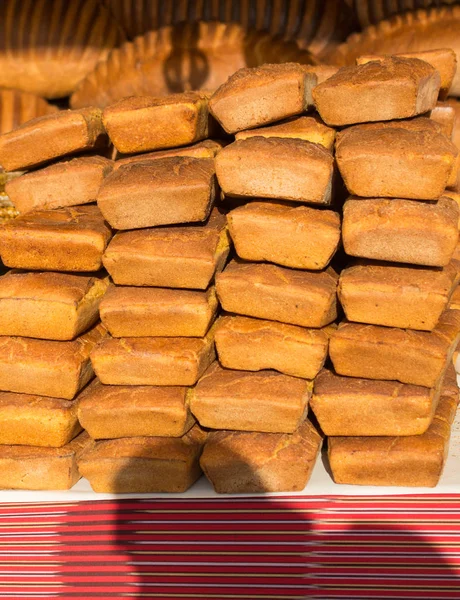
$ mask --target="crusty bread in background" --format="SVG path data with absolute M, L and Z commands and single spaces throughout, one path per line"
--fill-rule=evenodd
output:
M 0 89 L 0 134 L 6 133 L 18 127 L 29 120 L 45 115 L 57 112 L 58 108 L 37 95 L 19 91 L 14 89 L 5 89 Z
M 342 235 L 345 252 L 352 256 L 395 262 L 440 267 L 445 266 L 449 263 L 457 245 L 458 239 L 459 208 L 456 202 L 450 198 L 441 197 L 437 202 L 429 203 L 394 198 L 390 199 L 365 199 L 352 197 L 344 204 Z
M 136 493 L 185 492 L 201 475 L 199 459 L 207 434 L 196 425 L 181 438 L 149 437 L 135 437 L 93 442 L 79 458 L 78 467 L 82 475 L 87 478 L 95 492 L 116 493 Z
M 455 116 L 455 110 L 453 106 L 447 102 L 437 102 L 435 107 L 429 113 L 429 117 L 440 125 L 444 134 L 451 140 L 452 140 L 456 117 Z
M 196 421 L 191 414 L 187 397 L 187 387 L 131 386 L 110 386 L 101 384 L 97 378 L 90 385 L 85 388 L 78 398 L 78 419 L 93 439 L 107 439 L 142 436 L 180 437 L 186 433 Z
M 22 215 L 6 224 L 0 230 L 0 254 L 4 264 L 12 268 L 35 270 L 66 271 L 96 271 L 101 268 L 103 254 L 112 234 L 99 209 L 94 204 L 51 210 L 42 210 Z
M 216 361 L 208 369 L 190 393 L 190 407 L 201 426 L 216 429 L 269 432 L 293 433 L 306 416 L 313 384 L 308 380 L 292 377 L 270 370 L 258 372 L 239 371 L 222 368 Z
M 321 446 L 322 437 L 307 418 L 293 434 L 223 431 L 210 433 L 200 460 L 201 467 L 217 493 L 255 493 L 293 491 L 302 491 L 309 480 Z

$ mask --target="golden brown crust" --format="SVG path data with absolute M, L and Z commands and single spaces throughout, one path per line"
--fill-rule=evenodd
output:
M 331 268 L 321 272 L 312 272 L 288 269 L 275 265 L 246 263 L 234 260 L 216 278 L 216 287 L 220 301 L 225 311 L 307 327 L 321 327 L 333 321 L 337 315 L 336 295 L 337 275 Z
M 111 237 L 111 230 L 104 220 L 100 211 L 96 206 L 87 205 L 51 210 L 35 211 L 19 217 L 6 224 L 0 231 L 0 252 L 4 264 L 12 268 L 19 268 L 35 270 L 68 271 L 98 271 L 102 265 L 102 255 Z
M 17 209 L 22 214 L 35 210 L 42 210 L 59 208 L 96 202 L 97 193 L 103 180 L 111 171 L 113 162 L 101 156 L 87 156 L 57 163 L 10 180 L 4 188 Z
M 98 206 L 104 216 L 112 227 L 123 230 L 181 223 L 205 221 L 209 214 L 215 197 L 214 160 L 185 157 L 171 157 L 158 160 L 128 164 L 115 171 L 104 180 L 97 196 Z
M 78 419 L 93 439 L 107 439 L 146 436 L 179 437 L 185 434 L 193 425 L 195 421 L 190 412 L 186 387 L 132 386 L 109 386 L 101 384 L 96 378 L 78 397 Z
M 340 240 L 340 216 L 335 212 L 327 210 L 318 210 L 310 207 L 284 203 L 265 201 L 267 202 L 251 202 L 229 212 L 227 216 L 229 230 L 239 257 L 251 261 L 267 261 L 293 268 L 317 270 L 324 269 L 329 263 L 336 250 Z
M 390 57 L 380 60 L 343 68 L 313 89 L 313 97 L 316 107 L 322 118 L 328 125 L 341 126 L 372 121 L 384 121 L 408 118 L 421 114 L 434 108 L 438 97 L 440 86 L 440 76 L 430 64 L 415 58 L 411 59 Z
M 306 416 L 312 385 L 310 381 L 292 377 L 273 371 L 249 372 L 224 369 L 216 361 L 208 369 L 191 392 L 190 399 L 191 411 L 202 426 L 214 429 L 227 429 L 231 430 L 293 433 Z
M 113 169 L 115 170 L 127 164 L 130 164 L 147 160 L 153 160 L 178 156 L 186 156 L 194 158 L 214 158 L 217 153 L 221 150 L 225 142 L 208 139 L 189 146 L 185 146 L 180 148 L 175 148 L 146 153 L 122 158 L 117 158 L 113 164 Z
M 149 286 L 200 289 L 207 288 L 216 271 L 222 270 L 229 252 L 229 237 L 227 232 L 225 215 L 215 208 L 205 224 L 195 224 L 186 226 L 164 227 L 116 233 L 104 255 L 103 263 L 117 285 Z
M 5 170 L 12 171 L 39 165 L 48 161 L 70 154 L 92 149 L 106 143 L 105 131 L 102 124 L 102 112 L 96 108 L 87 108 L 79 110 L 65 110 L 39 117 L 25 123 L 16 129 L 0 136 L 0 164 Z
M 454 200 L 442 197 L 435 203 L 419 202 L 395 198 L 391 199 L 361 199 L 352 197 L 344 204 L 342 237 L 346 253 L 352 256 L 395 262 L 441 267 L 449 263 L 456 247 L 458 238 L 459 209 Z
M 216 325 L 215 341 L 220 363 L 225 368 L 252 371 L 259 371 L 265 369 L 273 369 L 291 376 L 313 379 L 322 367 L 327 356 L 328 340 L 328 333 L 324 330 L 308 329 L 276 322 L 239 316 L 224 316 L 219 319 Z
M 375 379 L 395 380 L 400 382 L 434 388 L 445 372 L 460 337 L 460 311 L 447 309 L 442 315 L 435 329 L 431 332 L 416 331 L 343 322 L 332 335 L 329 347 L 331 360 L 337 373 L 347 376 Z
M 200 460 L 204 473 L 213 485 L 216 493 L 250 493 L 292 491 L 302 491 L 309 479 L 322 443 L 321 435 L 307 418 L 293 434 L 222 431 L 210 433 Z
M 367 197 L 390 197 L 434 200 L 440 197 L 446 186 L 457 159 L 458 152 L 454 145 L 444 136 L 439 125 L 430 119 L 419 117 L 415 120 L 364 124 L 351 127 L 339 132 L 336 141 L 336 159 L 347 188 L 351 194 Z
M 262 197 L 325 204 L 330 203 L 333 168 L 333 159 L 331 153 L 321 146 L 298 139 L 253 137 L 243 140 L 238 140 L 222 149 L 216 157 L 216 172 L 219 183 L 224 193 L 229 196 Z

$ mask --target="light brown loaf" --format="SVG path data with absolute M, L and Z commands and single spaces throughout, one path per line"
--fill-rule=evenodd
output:
M 292 377 L 273 371 L 252 372 L 223 369 L 216 361 L 209 368 L 192 391 L 190 397 L 190 406 L 192 412 L 203 428 L 286 433 L 293 433 L 306 416 L 313 385 L 310 381 Z
M 185 434 L 196 422 L 190 412 L 187 387 L 131 386 L 110 386 L 101 384 L 100 380 L 96 379 L 78 396 L 78 420 L 93 439 L 108 439 L 144 436 L 179 437 Z

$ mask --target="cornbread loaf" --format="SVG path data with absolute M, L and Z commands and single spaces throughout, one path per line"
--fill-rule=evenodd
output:
M 451 105 L 446 102 L 437 102 L 436 106 L 429 112 L 429 118 L 433 120 L 440 125 L 445 136 L 452 140 L 452 136 L 454 128 L 455 122 L 455 109 Z
M 81 474 L 88 479 L 94 492 L 115 493 L 135 493 L 184 492 L 199 478 L 202 472 L 199 463 L 199 458 L 207 435 L 196 425 L 181 438 L 161 437 L 136 437 L 99 441 L 88 447 L 78 460 L 78 467 Z
M 444 385 L 432 424 L 424 434 L 398 437 L 328 437 L 328 457 L 334 481 L 341 484 L 429 487 L 437 486 L 447 457 L 451 426 L 458 406 L 458 390 L 453 369 L 450 368 L 449 383 Z
M 98 194 L 97 203 L 103 215 L 112 227 L 124 230 L 180 223 L 204 221 L 208 217 L 215 197 L 215 187 L 214 160 L 185 157 L 172 157 L 162 159 L 128 164 L 116 170 L 104 180 Z
M 99 147 L 108 143 L 102 123 L 102 113 L 100 109 L 94 108 L 85 108 L 80 110 L 66 110 L 32 119 L 12 131 L 0 136 L 0 164 L 5 170 L 12 171 L 32 167 L 63 156 Z
M 126 156 L 122 158 L 117 158 L 113 164 L 113 169 L 115 170 L 127 164 L 142 162 L 146 160 L 184 156 L 194 158 L 214 158 L 216 154 L 220 151 L 224 144 L 222 141 L 209 140 L 205 140 L 192 145 L 164 150 L 160 150 L 137 155 Z
M 344 204 L 342 236 L 345 251 L 348 255 L 386 261 L 440 267 L 446 266 L 450 261 L 458 241 L 459 208 L 455 201 L 449 198 L 441 198 L 436 202 L 427 203 L 400 199 L 365 199 L 351 198 Z
M 460 275 L 452 263 L 443 269 L 430 269 L 411 266 L 397 266 L 390 264 L 377 264 L 361 261 L 341 272 L 338 289 L 339 299 L 348 320 L 384 326 L 430 331 L 434 328 L 447 304 L 454 287 L 458 284 Z
M 33 395 L 47 396 L 72 400 L 78 392 L 91 380 L 94 375 L 90 360 L 90 354 L 94 347 L 106 334 L 106 329 L 100 323 L 73 341 L 53 341 L 19 337 L 0 336 L 0 390 Z
M 300 114 L 308 109 L 312 104 L 312 89 L 317 83 L 317 76 L 303 65 L 292 63 L 266 64 L 259 67 L 240 69 L 216 90 L 209 100 L 209 110 L 229 134 L 278 121 L 287 117 Z
M 101 383 L 111 385 L 193 386 L 215 358 L 214 341 L 213 331 L 211 329 L 206 336 L 202 338 L 170 337 L 114 338 L 108 337 L 99 344 L 92 352 L 91 359 L 95 372 Z
M 195 420 L 191 414 L 188 401 L 187 387 L 131 386 L 109 386 L 101 384 L 96 378 L 80 395 L 78 399 L 78 420 L 93 439 L 104 439 L 146 436 L 179 437 L 185 434 L 194 424 Z
M 338 213 L 328 210 L 320 210 L 305 206 L 267 201 L 265 202 L 252 202 L 232 210 L 227 217 L 229 229 L 237 253 L 240 258 L 252 261 L 267 261 L 293 268 L 318 270 L 326 267 L 337 249 L 340 239 L 340 217 Z
M 57 271 L 98 271 L 102 265 L 102 256 L 112 234 L 99 209 L 93 205 L 36 211 L 19 217 L 7 223 L 0 230 L 0 253 L 3 263 L 10 268 Z
M 324 368 L 315 380 L 314 390 L 310 405 L 325 435 L 330 436 L 394 436 L 423 434 L 431 424 L 440 396 L 440 386 L 430 388 L 389 381 L 340 376 Z
M 71 488 L 77 483 L 81 476 L 77 466 L 77 462 L 80 456 L 90 444 L 91 440 L 86 432 L 82 433 L 65 445 L 59 448 L 35 446 L 7 445 L 0 445 L 0 489 L 51 490 L 66 490 Z
M 439 96 L 442 100 L 446 98 L 452 85 L 453 80 L 457 69 L 457 61 L 455 52 L 450 48 L 442 48 L 440 49 L 428 50 L 416 52 L 409 52 L 393 54 L 392 59 L 417 59 L 425 62 L 431 65 L 440 75 L 440 89 Z M 362 65 L 371 62 L 387 62 L 390 57 L 383 55 L 369 55 L 357 57 L 357 64 Z
M 343 322 L 331 335 L 329 343 L 329 352 L 336 372 L 341 375 L 371 379 L 395 380 L 404 383 L 429 387 L 435 387 L 451 360 L 453 352 L 460 340 L 460 310 L 446 309 L 432 332 L 417 331 Z
M 79 396 L 73 401 L 60 398 L 47 397 L 28 394 L 20 394 L 8 392 L 0 392 L 0 445 L 20 445 L 50 447 L 61 447 L 70 442 L 82 429 L 77 417 L 77 407 Z
M 213 286 L 204 291 L 196 291 L 161 288 L 151 288 L 121 287 L 111 286 L 101 303 L 100 310 L 101 319 L 113 337 L 144 337 L 148 336 L 173 337 L 204 337 L 216 315 L 218 305 L 217 297 Z
M 192 413 L 203 427 L 244 431 L 253 431 L 283 433 L 293 433 L 304 419 L 307 413 L 309 400 L 313 386 L 310 381 L 292 377 L 274 371 L 252 372 L 223 369 L 216 361 L 209 368 L 190 393 L 190 406 Z
M 112 143 L 119 152 L 126 153 L 137 153 L 186 145 L 205 139 L 208 135 L 208 100 L 209 94 L 202 92 L 186 92 L 162 97 L 142 96 L 134 96 L 122 99 L 103 110 L 103 123 Z
M 333 147 L 336 133 L 335 130 L 325 125 L 321 119 L 316 115 L 291 118 L 280 123 L 269 126 L 247 130 L 239 132 L 235 135 L 236 140 L 241 140 L 256 136 L 263 137 L 295 138 L 321 145 L 331 151 Z
M 170 287 L 177 288 L 206 289 L 216 272 L 222 271 L 229 252 L 229 239 L 225 215 L 215 208 L 205 224 L 195 224 L 187 226 L 164 227 L 117 233 L 112 240 L 103 257 L 103 263 L 116 284 L 121 285 Z
M 416 58 L 412 59 L 389 57 L 382 60 L 354 66 L 344 67 L 334 75 L 315 87 L 312 92 L 315 105 L 322 118 L 328 125 L 341 126 L 370 121 L 387 121 L 395 119 L 402 119 L 419 115 L 434 108 L 438 97 L 441 81 L 439 73 L 429 64 Z
M 109 284 L 108 278 L 103 275 L 94 276 L 47 272 L 24 272 L 12 270 L 0 278 L 0 336 L 19 336 L 62 341 L 71 340 L 95 324 L 98 319 L 98 309 L 103 296 Z
M 307 327 L 322 327 L 332 322 L 337 316 L 336 288 L 338 276 L 331 267 L 322 272 L 312 272 L 288 269 L 274 265 L 261 263 L 262 264 L 245 263 L 233 260 L 222 273 L 216 276 L 216 287 L 219 299 L 224 309 L 229 312 Z
M 272 369 L 291 376 L 312 379 L 316 376 L 324 364 L 327 354 L 329 331 L 311 329 L 270 321 L 230 315 L 220 318 L 216 324 L 215 341 L 220 364 L 225 367 L 231 369 L 251 371 L 259 371 L 265 369 Z
M 331 153 L 322 146 L 299 139 L 277 138 L 265 138 L 260 136 L 236 141 L 223 148 L 215 157 L 216 174 L 224 195 L 250 197 L 262 197 L 325 204 L 330 203 L 333 171 L 333 158 Z
M 336 160 L 348 191 L 354 195 L 368 197 L 389 197 L 434 200 L 441 196 L 456 165 L 458 150 L 444 135 L 440 126 L 432 120 L 424 117 L 420 117 L 413 120 L 357 125 L 338 132 L 336 140 Z
M 201 467 L 217 493 L 253 493 L 295 491 L 302 491 L 309 480 L 321 447 L 322 437 L 307 418 L 293 434 L 223 431 L 209 433 L 200 461 Z
M 97 193 L 104 177 L 108 175 L 112 169 L 113 162 L 101 156 L 77 157 L 71 160 L 60 162 L 38 170 L 25 174 L 18 178 L 13 179 L 6 184 L 6 191 L 12 201 L 21 214 L 27 213 L 34 210 L 47 209 L 52 209 L 85 204 L 96 201 Z

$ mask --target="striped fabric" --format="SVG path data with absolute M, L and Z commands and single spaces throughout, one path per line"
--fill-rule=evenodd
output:
M 132 597 L 218 599 L 259 599 L 324 598 L 460 599 L 460 495 L 422 495 L 363 497 L 348 496 L 251 498 L 121 500 L 71 503 L 0 504 L 0 598 L 62 598 L 75 599 Z

